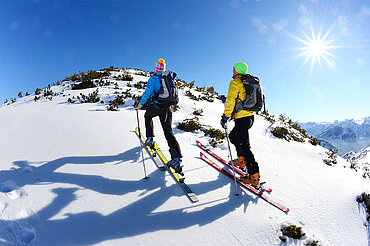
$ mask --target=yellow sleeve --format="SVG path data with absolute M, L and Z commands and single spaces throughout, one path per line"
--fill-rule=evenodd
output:
M 239 93 L 239 89 L 237 84 L 235 80 L 232 80 L 230 83 L 227 97 L 226 99 L 224 113 L 226 117 L 231 117 L 231 115 L 233 111 L 235 106 L 236 98 L 237 98 Z

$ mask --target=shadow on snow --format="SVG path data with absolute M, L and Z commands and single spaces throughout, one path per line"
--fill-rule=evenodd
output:
M 140 146 L 117 155 L 106 156 L 63 157 L 46 163 L 38 167 L 30 166 L 27 161 L 18 161 L 13 163 L 20 168 L 0 171 L 1 180 L 13 180 L 17 187 L 2 185 L 2 192 L 8 192 L 15 188 L 27 185 L 38 185 L 48 183 L 62 183 L 73 184 L 83 188 L 105 194 L 122 195 L 140 190 L 144 190 L 149 194 L 130 204 L 107 215 L 103 215 L 97 212 L 90 211 L 73 214 L 65 214 L 62 219 L 51 219 L 69 204 L 77 199 L 76 192 L 79 188 L 58 188 L 51 190 L 57 195 L 51 203 L 36 213 L 22 219 L 14 220 L 0 220 L 0 226 L 8 231 L 14 238 L 13 240 L 20 241 L 26 244 L 36 238 L 37 242 L 46 245 L 51 242 L 55 245 L 90 245 L 109 240 L 135 236 L 155 231 L 181 229 L 197 225 L 201 226 L 212 222 L 228 214 L 243 204 L 247 207 L 249 202 L 256 203 L 258 199 L 243 195 L 246 199 L 234 198 L 234 188 L 231 184 L 230 197 L 223 202 L 215 205 L 206 207 L 198 211 L 188 212 L 189 208 L 205 205 L 206 204 L 191 204 L 187 207 L 169 211 L 153 212 L 173 196 L 186 196 L 175 182 L 170 186 L 166 186 L 165 173 L 157 169 L 150 174 L 151 179 L 147 181 L 140 179 L 136 181 L 129 181 L 110 179 L 97 175 L 91 175 L 56 172 L 56 170 L 66 164 L 100 164 L 131 161 L 140 162 Z M 220 173 L 220 179 L 190 185 L 191 189 L 198 195 L 204 194 L 229 184 L 229 179 Z M 214 201 L 208 201 L 208 205 Z M 33 223 L 36 219 L 39 223 Z M 32 171 L 28 171 L 30 167 Z

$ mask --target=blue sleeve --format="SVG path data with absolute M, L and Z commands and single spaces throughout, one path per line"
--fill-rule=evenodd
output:
M 155 95 L 155 84 L 156 82 L 154 76 L 153 76 L 148 80 L 147 85 L 145 91 L 142 97 L 141 98 L 140 102 L 141 104 L 145 104 L 148 100 L 151 97 Z

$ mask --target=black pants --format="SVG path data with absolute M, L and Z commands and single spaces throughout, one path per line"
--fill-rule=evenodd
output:
M 247 169 L 249 174 L 252 175 L 259 172 L 259 168 L 258 164 L 255 159 L 250 147 L 249 134 L 248 130 L 251 128 L 254 122 L 254 116 L 245 117 L 241 118 L 235 120 L 235 126 L 230 133 L 229 137 L 231 142 L 235 145 L 238 157 L 243 156 L 246 162 Z
M 181 152 L 180 147 L 176 139 L 172 130 L 172 111 L 171 107 L 162 107 L 152 104 L 150 105 L 149 105 L 144 116 L 145 118 L 146 133 L 146 137 L 154 137 L 153 124 L 153 117 L 159 116 L 159 117 L 163 131 L 169 147 L 170 154 L 172 159 L 179 157 L 181 158 L 182 156 Z

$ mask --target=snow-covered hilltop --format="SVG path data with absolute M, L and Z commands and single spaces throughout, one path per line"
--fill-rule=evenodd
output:
M 251 145 L 261 170 L 261 177 L 272 190 L 270 197 L 290 208 L 289 214 L 282 212 L 258 197 L 238 187 L 241 196 L 236 197 L 234 183 L 199 158 L 200 149 L 195 144 L 196 139 L 207 145 L 222 158 L 229 160 L 226 141 L 205 135 L 220 128 L 219 123 L 223 110 L 223 105 L 213 88 L 198 87 L 191 83 L 179 80 L 180 101 L 173 115 L 173 126 L 175 134 L 182 148 L 185 182 L 199 198 L 199 202 L 191 203 L 177 183 L 165 172 L 159 171 L 145 151 L 144 158 L 149 180 L 143 180 L 144 174 L 140 143 L 134 131 L 137 125 L 136 114 L 132 107 L 133 99 L 142 95 L 150 73 L 136 69 L 109 69 L 70 76 L 65 80 L 8 102 L 0 107 L 0 213 L 0 245 L 220 245 L 316 245 L 369 245 L 370 235 L 365 206 L 355 201 L 363 192 L 370 193 L 370 181 L 351 168 L 351 163 L 340 157 L 326 165 L 323 160 L 330 159 L 326 149 L 316 144 L 295 125 L 269 116 L 256 116 L 254 125 L 251 129 Z M 281 229 L 290 225 L 301 226 L 305 236 L 300 239 L 285 238 L 285 243 L 279 237 L 283 239 Z M 165 155 L 169 157 L 168 149 L 159 121 L 155 120 L 155 138 Z M 178 124 L 194 121 L 199 129 L 189 132 L 178 129 Z M 139 110 L 141 128 L 144 128 L 144 110 Z

